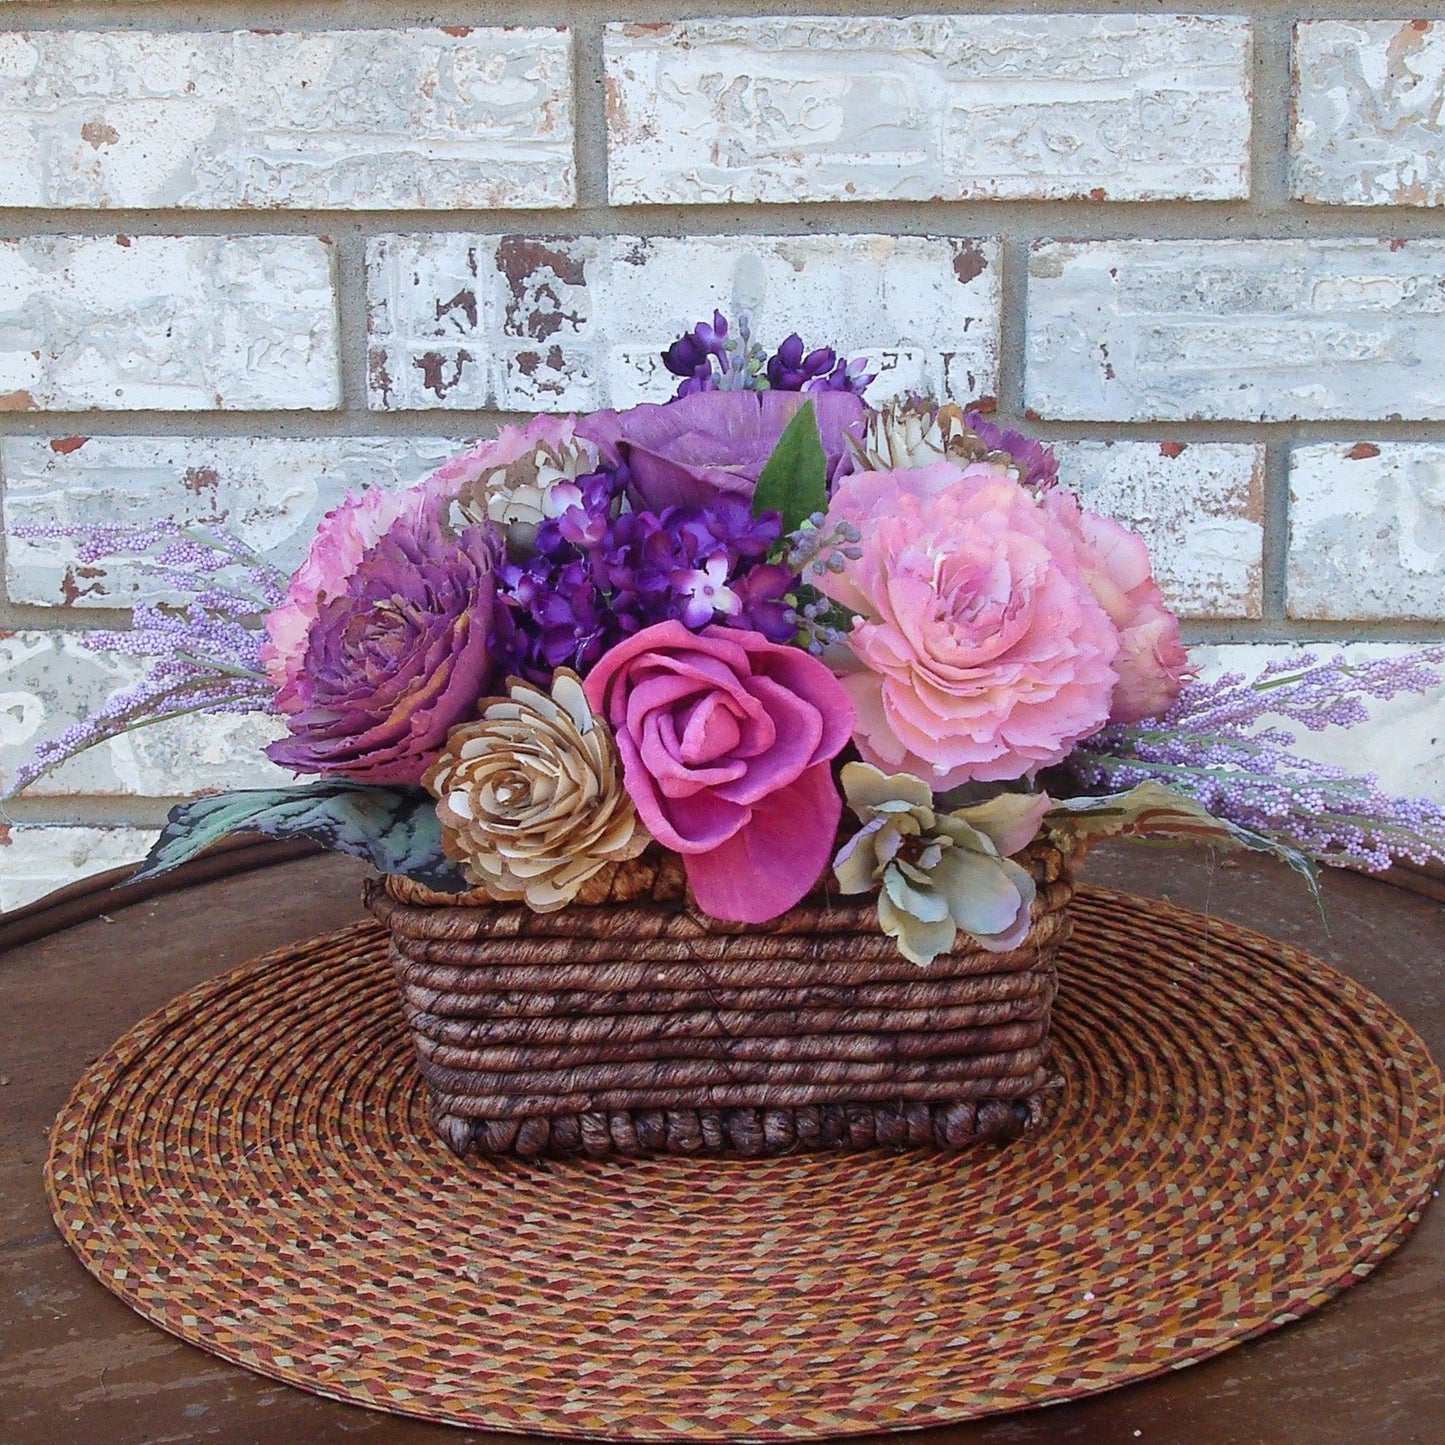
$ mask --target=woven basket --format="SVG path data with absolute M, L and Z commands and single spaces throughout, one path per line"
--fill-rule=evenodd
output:
M 366 903 L 391 933 L 390 953 L 428 1094 L 428 1117 L 435 1132 L 459 1155 L 722 1153 L 761 1156 L 813 1149 L 959 1148 L 980 1140 L 1012 1138 L 1042 1121 L 1057 949 L 1067 934 L 1072 882 L 1069 860 L 1054 843 L 1038 841 L 1020 858 L 1039 884 L 1030 933 L 1021 948 L 1001 954 L 968 945 L 918 968 L 879 929 L 873 902 L 812 896 L 765 927 L 719 923 L 691 905 L 677 858 L 651 852 L 601 883 L 588 901 L 549 915 L 490 901 L 478 893 L 447 897 L 394 875 L 368 885 Z

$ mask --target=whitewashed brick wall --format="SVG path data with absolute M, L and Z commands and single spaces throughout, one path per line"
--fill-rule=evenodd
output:
M 90 0 L 82 7 L 0 0 L 0 782 L 30 747 L 124 684 L 128 667 L 78 648 L 84 630 L 115 624 L 150 584 L 122 566 L 81 565 L 64 543 L 17 537 L 14 529 L 84 519 L 222 521 L 283 564 L 294 563 L 318 515 L 358 484 L 406 485 L 457 446 L 523 411 L 627 404 L 667 388 L 656 353 L 692 319 L 746 305 L 769 342 L 794 329 L 880 361 L 874 396 L 916 388 L 984 405 L 1056 442 L 1066 474 L 1089 502 L 1147 535 L 1161 580 L 1211 667 L 1248 666 L 1280 646 L 1399 647 L 1445 635 L 1445 25 L 1435 5 L 1341 18 L 1278 0 L 1242 0 L 1223 15 L 1176 14 L 1102 0 L 892 18 L 871 2 L 717 0 L 705 18 L 677 20 L 662 0 L 576 6 L 557 0 L 448 0 L 422 11 L 374 0 L 319 5 Z M 74 762 L 0 816 L 0 911 L 137 853 L 175 795 L 275 775 L 247 753 L 268 725 L 235 720 L 180 723 Z M 1347 750 L 1396 786 L 1445 796 L 1445 699 L 1401 703 Z

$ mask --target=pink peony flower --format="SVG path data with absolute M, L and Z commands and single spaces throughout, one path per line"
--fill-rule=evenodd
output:
M 1010 476 L 985 462 L 966 466 L 942 462 L 923 468 L 850 474 L 838 484 L 824 527 L 849 522 L 861 533 L 861 556 L 816 582 L 828 596 L 859 614 L 850 636 L 845 684 L 858 712 L 855 741 L 864 759 L 889 772 L 915 773 L 938 792 L 972 780 L 1012 780 L 1062 760 L 1076 743 L 1105 724 L 1115 683 L 1118 634 L 1081 575 L 1075 537 Z
M 1120 651 L 1113 664 L 1119 679 L 1111 704 L 1109 723 L 1132 723 L 1159 716 L 1175 701 L 1190 670 L 1187 655 L 1180 642 L 1177 617 L 1166 607 L 1152 573 L 1145 543 L 1139 535 L 1108 518 L 1081 507 L 1073 494 L 1058 488 L 1044 498 L 1043 507 L 1076 537 L 1084 579 L 1120 633 Z
M 813 886 L 829 862 L 842 806 L 828 763 L 847 743 L 855 719 L 848 696 L 826 666 L 795 647 L 772 643 L 757 632 L 713 626 L 695 634 L 675 620 L 645 628 L 606 653 L 584 683 L 588 703 L 611 724 L 624 768 L 624 784 L 647 828 L 662 845 L 681 854 L 698 905 L 714 918 L 762 923 L 789 909 Z

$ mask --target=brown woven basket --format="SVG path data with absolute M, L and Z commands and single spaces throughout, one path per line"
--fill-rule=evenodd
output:
M 1002 954 L 966 945 L 920 969 L 880 932 L 873 902 L 813 896 L 765 927 L 719 923 L 692 906 L 677 858 L 652 852 L 618 870 L 583 903 L 549 915 L 490 901 L 478 893 L 448 897 L 394 875 L 367 885 L 367 904 L 390 932 L 390 953 L 425 1083 L 431 1126 L 456 1154 L 587 1155 L 726 1152 L 758 1157 L 810 1149 L 953 1148 L 1017 1135 L 1040 1123 L 1048 1072 L 1050 1010 L 1056 988 L 1055 955 L 1066 934 L 1073 886 L 1069 860 L 1056 844 L 1040 840 L 1020 857 L 1039 884 L 1030 933 L 1021 948 Z

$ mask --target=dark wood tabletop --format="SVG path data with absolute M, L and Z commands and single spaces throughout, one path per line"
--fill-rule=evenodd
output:
M 361 866 L 333 857 L 311 857 L 217 879 L 139 902 L 9 949 L 0 959 L 0 1440 L 12 1445 L 142 1442 L 481 1442 L 516 1438 L 417 1423 L 323 1400 L 246 1372 L 173 1339 L 140 1319 L 90 1278 L 61 1242 L 49 1219 L 41 1178 L 48 1127 L 86 1065 L 138 1020 L 190 986 L 266 950 L 337 928 L 360 917 Z M 1043 1445 L 1065 1442 L 1200 1442 L 1205 1445 L 1433 1445 L 1445 1439 L 1441 1360 L 1445 1211 L 1436 1203 L 1405 1247 L 1362 1282 L 1309 1318 L 1183 1371 L 1067 1405 L 908 1435 L 918 1445 L 948 1441 Z M 1330 874 L 1326 887 L 1328 934 L 1298 879 L 1268 862 L 1137 848 L 1100 851 L 1089 858 L 1089 880 L 1204 910 L 1302 947 L 1363 982 L 1413 1025 L 1438 1059 L 1445 1058 L 1445 906 L 1355 874 Z

